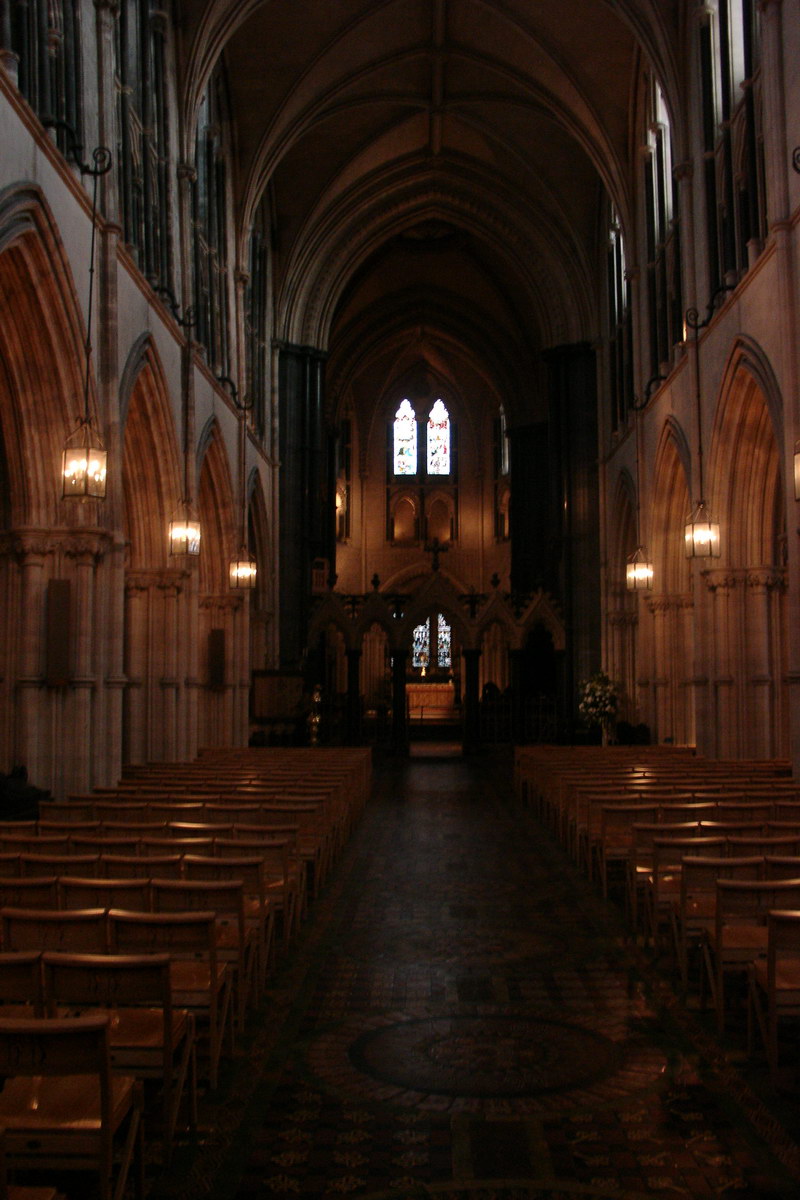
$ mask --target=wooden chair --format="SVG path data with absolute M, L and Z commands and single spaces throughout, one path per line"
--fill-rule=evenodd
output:
M 6 1142 L 6 1133 L 5 1128 L 0 1128 L 0 1200 L 64 1200 L 63 1195 L 54 1188 L 47 1186 L 25 1186 L 10 1183 L 8 1177 L 5 1146 Z
M 692 952 L 699 950 L 708 931 L 714 924 L 716 912 L 716 882 L 721 878 L 760 879 L 763 874 L 763 858 L 759 856 L 730 857 L 713 853 L 704 853 L 693 847 L 691 853 L 681 856 L 680 893 L 673 902 L 671 919 L 673 941 L 684 993 L 689 987 L 689 959 Z M 700 980 L 702 989 L 706 977 L 701 973 Z
M 46 876 L 26 878 L 20 877 L 0 878 L 0 907 L 56 909 L 57 905 L 57 875 Z
M 245 914 L 248 925 L 256 930 L 258 942 L 258 965 L 256 999 L 260 998 L 266 984 L 266 975 L 273 948 L 274 926 L 274 909 L 269 899 L 265 861 L 261 855 L 215 856 L 186 855 L 183 859 L 185 878 L 190 881 L 210 881 L 242 879 L 245 897 Z
M 44 999 L 51 1017 L 63 1015 L 96 1015 L 97 1010 L 108 1010 L 110 1016 L 109 1043 L 113 1069 L 146 1080 L 154 1079 L 160 1081 L 162 1094 L 162 1132 L 165 1161 L 171 1158 L 182 1098 L 188 1096 L 190 1129 L 197 1126 L 197 1089 L 194 1016 L 186 1010 L 173 1007 L 170 977 L 169 954 L 128 955 L 82 955 L 47 953 L 42 956 Z
M 183 878 L 183 854 L 164 854 L 156 852 L 148 853 L 146 848 L 142 848 L 137 855 L 101 855 L 101 875 L 110 878 L 149 878 L 155 875 L 164 878 Z
M 221 837 L 216 839 L 214 852 L 221 857 L 230 857 L 259 855 L 264 862 L 267 884 L 267 893 L 274 910 L 284 945 L 288 945 L 297 929 L 305 909 L 305 876 L 302 862 L 298 853 L 295 835 L 275 834 L 265 828 L 260 834 L 251 826 L 235 826 L 233 838 Z
M 733 973 L 746 973 L 750 964 L 767 952 L 767 915 L 770 910 L 800 908 L 800 877 L 792 879 L 757 880 L 718 879 L 716 885 L 716 909 L 714 926 L 707 931 L 704 949 L 706 973 L 715 1007 L 719 1034 L 724 1031 L 726 1006 L 725 978 Z
M 99 908 L 70 911 L 57 911 L 5 908 L 0 911 L 0 926 L 2 930 L 2 944 L 5 950 L 49 950 L 102 953 L 108 950 L 108 940 L 105 909 Z
M 24 853 L 20 855 L 21 875 L 28 877 L 73 874 L 84 876 L 96 875 L 100 873 L 100 855 L 95 853 L 83 854 L 44 854 Z
M 98 908 L 124 908 L 136 911 L 150 911 L 152 907 L 150 882 L 148 878 L 124 878 L 120 879 L 98 878 L 63 875 L 58 880 L 58 907 L 67 910 Z
M 748 1050 L 752 1052 L 755 1027 L 759 1030 L 767 1055 L 773 1087 L 777 1084 L 779 1067 L 779 1021 L 783 1018 L 800 1016 L 800 910 L 769 911 L 767 918 L 767 948 L 766 959 L 757 959 L 750 965 L 748 997 Z
M 170 958 L 170 980 L 173 1006 L 190 1010 L 209 1036 L 209 1076 L 211 1087 L 216 1088 L 224 1038 L 228 1034 L 232 1051 L 232 1032 L 230 1020 L 231 977 L 227 965 L 217 958 L 217 924 L 213 911 L 196 912 L 138 913 L 113 909 L 108 912 L 110 949 L 113 953 L 132 954 L 167 953 Z
M 242 879 L 229 877 L 208 881 L 151 879 L 151 891 L 154 911 L 160 913 L 171 912 L 214 911 L 217 927 L 217 957 L 229 965 L 236 1002 L 236 1017 L 239 1028 L 243 1028 L 248 1000 L 253 997 L 257 981 L 258 944 L 256 928 L 246 919 L 244 884 Z
M 37 949 L 28 951 L 13 951 L 0 953 L 0 1018 L 5 1020 L 20 1018 L 43 1018 L 44 1012 L 41 966 L 41 954 Z
M 141 1087 L 133 1077 L 111 1074 L 107 1016 L 58 1020 L 0 1021 L 0 1075 L 6 1078 L 0 1097 L 0 1125 L 6 1129 L 6 1152 L 9 1163 L 16 1168 L 42 1170 L 58 1175 L 68 1170 L 91 1171 L 97 1175 L 100 1200 L 122 1200 L 131 1166 L 138 1153 L 137 1196 L 143 1197 L 141 1129 L 142 1103 Z M 114 1182 L 114 1144 L 121 1143 L 121 1162 Z
M 19 876 L 21 872 L 20 855 L 17 851 L 0 851 L 0 875 L 7 877 Z

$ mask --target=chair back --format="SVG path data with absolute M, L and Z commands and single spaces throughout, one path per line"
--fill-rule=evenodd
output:
M 2 1006 L 7 1004 L 30 1006 L 31 1016 L 39 1018 L 44 1016 L 41 963 L 41 954 L 37 949 L 27 951 L 12 951 L 0 953 L 0 1017 L 4 1016 Z
M 105 909 L 98 908 L 70 911 L 52 911 L 29 909 L 4 908 L 0 912 L 0 926 L 2 930 L 2 943 L 5 950 L 64 950 L 103 953 L 108 950 L 108 941 Z
M 61 876 L 58 885 L 59 907 L 66 910 L 101 907 L 106 908 L 124 908 L 136 911 L 149 911 L 151 907 L 150 883 L 148 878 L 86 878 L 75 876 Z

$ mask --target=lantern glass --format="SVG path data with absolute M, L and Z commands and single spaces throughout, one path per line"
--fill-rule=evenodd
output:
M 720 557 L 720 531 L 718 522 L 714 521 L 702 501 L 690 516 L 685 527 L 685 546 L 686 556 L 690 558 L 715 557 Z
M 653 564 L 649 561 L 646 549 L 641 545 L 628 561 L 626 569 L 626 585 L 628 590 L 652 590 L 654 574 Z
M 199 521 L 185 505 L 175 515 L 169 525 L 169 551 L 172 556 L 186 555 L 195 556 L 199 555 L 201 534 Z
M 67 441 L 62 454 L 62 498 L 85 499 L 89 498 L 104 499 L 106 494 L 107 453 L 100 439 L 93 433 L 90 421 L 84 421 Z
M 257 575 L 257 565 L 246 548 L 242 548 L 237 557 L 231 560 L 230 567 L 230 585 L 232 589 L 241 590 L 247 590 L 255 588 Z

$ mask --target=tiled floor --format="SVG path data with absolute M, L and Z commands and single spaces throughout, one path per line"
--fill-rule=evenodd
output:
M 276 977 L 261 1020 L 224 1090 L 204 1103 L 207 1129 L 196 1155 L 180 1154 L 174 1171 L 153 1181 L 153 1197 L 165 1200 L 210 1195 L 225 1200 L 283 1197 L 376 1199 L 434 1196 L 539 1200 L 565 1196 L 800 1197 L 800 1154 L 789 1131 L 797 1114 L 791 1101 L 778 1109 L 766 1089 L 760 1097 L 758 1068 L 746 1079 L 737 1065 L 738 1032 L 721 1048 L 704 1019 L 683 1009 L 660 974 L 627 942 L 621 922 L 572 871 L 559 849 L 512 800 L 508 762 L 447 760 L 431 756 L 380 766 L 375 796 L 332 884 L 317 903 L 298 947 Z

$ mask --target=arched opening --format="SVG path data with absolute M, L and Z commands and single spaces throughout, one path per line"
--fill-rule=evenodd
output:
M 180 467 L 166 384 L 158 357 L 149 339 L 140 346 L 126 376 L 135 371 L 127 405 L 122 464 L 122 486 L 124 502 L 124 529 L 128 550 L 125 580 L 125 637 L 124 664 L 127 683 L 123 704 L 123 762 L 173 761 L 188 751 L 191 741 L 187 739 L 181 664 L 188 654 L 185 632 L 191 599 L 190 577 L 187 567 L 168 561 L 167 526 L 180 497 Z

